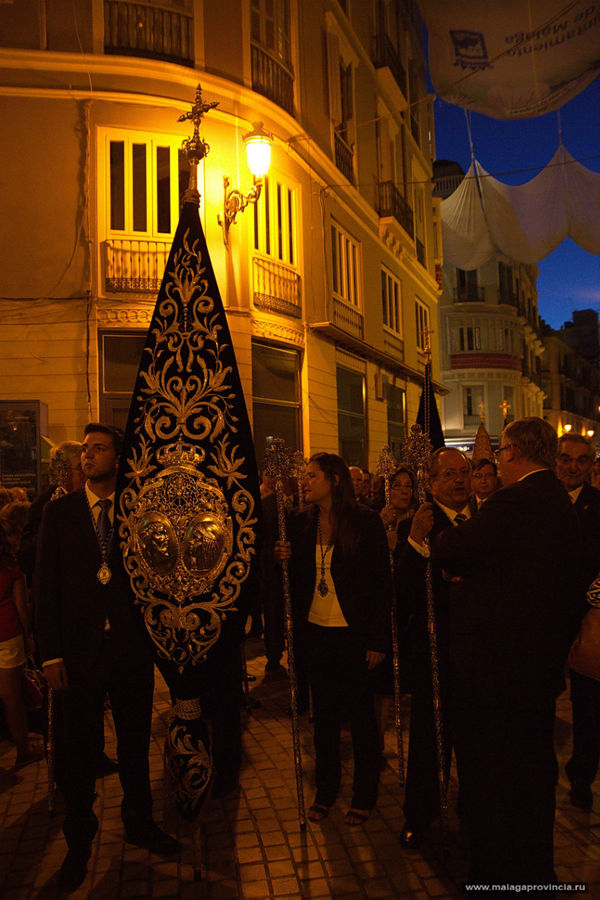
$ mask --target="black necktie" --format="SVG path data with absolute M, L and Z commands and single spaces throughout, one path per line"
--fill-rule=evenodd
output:
M 102 547 L 105 548 L 108 542 L 111 530 L 111 524 L 109 516 L 109 510 L 112 504 L 111 499 L 106 499 L 102 500 L 99 500 L 96 505 L 101 507 L 96 524 L 98 536 Z
M 453 525 L 458 525 L 466 521 L 467 521 L 467 516 L 463 513 L 457 513 L 455 517 L 454 516 L 454 520 Z

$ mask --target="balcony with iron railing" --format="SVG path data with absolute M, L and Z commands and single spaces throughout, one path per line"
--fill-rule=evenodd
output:
M 253 301 L 256 308 L 269 312 L 280 313 L 298 318 L 302 316 L 301 291 L 301 279 L 297 272 L 288 266 L 266 259 L 255 257 L 253 261 Z
M 448 198 L 461 184 L 465 176 L 460 174 L 454 174 L 456 175 L 440 176 L 435 178 L 433 194 L 434 197 Z
M 335 297 L 333 299 L 333 323 L 341 329 L 356 338 L 363 339 L 364 335 L 364 322 L 362 313 L 345 302 Z
M 271 55 L 259 45 L 251 43 L 251 52 L 252 89 L 271 100 L 292 115 L 294 107 L 294 76 L 293 71 Z
M 171 248 L 171 241 L 120 239 L 112 239 L 102 242 L 103 269 L 105 290 L 107 293 L 130 292 L 156 294 L 159 290 Z
M 385 67 L 389 68 L 404 97 L 407 95 L 407 83 L 406 72 L 396 49 L 388 36 L 384 31 L 377 34 L 375 44 L 375 55 L 374 64 L 376 69 Z
M 353 150 L 346 141 L 340 131 L 336 130 L 334 134 L 335 162 L 337 167 L 353 185 L 355 181 L 353 162 Z
M 498 302 L 502 304 L 508 304 L 518 309 L 519 303 L 518 296 L 514 290 L 506 287 L 501 287 L 498 291 Z
M 134 55 L 169 61 L 190 66 L 194 66 L 193 33 L 193 13 L 185 10 L 176 10 L 169 6 L 147 2 L 124 2 L 124 0 L 104 0 L 104 50 L 106 54 Z
M 453 289 L 453 298 L 454 302 L 484 302 L 484 290 L 482 286 L 467 284 L 466 285 L 458 286 Z
M 378 207 L 377 211 L 380 217 L 394 217 L 409 235 L 411 239 L 414 238 L 414 221 L 413 212 L 409 205 L 396 186 L 391 180 L 384 182 L 380 182 L 378 186 Z

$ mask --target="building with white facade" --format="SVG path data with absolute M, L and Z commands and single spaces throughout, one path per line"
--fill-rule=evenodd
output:
M 443 399 L 442 424 L 447 444 L 471 449 L 483 414 L 493 445 L 497 442 L 505 422 L 522 416 L 543 416 L 542 361 L 544 351 L 537 305 L 537 266 L 523 264 L 497 254 L 479 269 L 466 271 L 444 262 L 439 316 L 441 379 L 450 391 Z M 447 197 L 460 183 L 464 173 L 457 164 L 441 161 L 435 163 L 436 196 Z

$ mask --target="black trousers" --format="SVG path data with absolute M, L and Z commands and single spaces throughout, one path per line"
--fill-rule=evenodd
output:
M 109 695 L 117 739 L 117 754 L 123 797 L 121 811 L 124 824 L 151 819 L 152 809 L 148 757 L 151 727 L 154 680 L 152 661 L 134 663 L 116 654 L 108 637 L 105 642 L 99 663 L 82 672 L 69 672 L 69 687 L 65 695 L 65 712 L 64 745 L 61 749 L 66 761 L 63 780 L 66 815 L 63 829 L 70 848 L 89 843 L 95 834 L 97 823 L 93 810 L 95 778 L 94 771 L 97 754 L 98 717 L 102 714 L 105 691 Z
M 553 834 L 557 765 L 554 750 L 554 702 L 541 709 L 457 707 L 454 712 L 455 752 L 472 858 L 470 880 L 482 882 L 552 883 L 555 879 L 553 864 Z
M 571 670 L 570 675 L 573 729 L 573 754 L 566 767 L 567 774 L 571 782 L 590 787 L 596 776 L 600 759 L 600 681 L 579 674 Z
M 353 634 L 349 628 L 328 628 L 307 623 L 305 631 L 305 642 L 308 676 L 313 698 L 314 726 L 314 741 L 316 756 L 316 802 L 328 806 L 333 804 L 338 794 L 341 780 L 340 735 L 342 721 L 349 718 L 354 758 L 354 770 L 352 806 L 359 809 L 372 809 L 376 803 L 379 775 L 379 745 L 372 690 L 367 675 L 364 641 Z
M 276 573 L 269 573 L 261 581 L 261 597 L 263 613 L 263 636 L 267 660 L 272 663 L 279 663 L 283 654 L 285 643 L 285 629 L 284 604 L 281 580 Z
M 410 682 L 411 692 L 410 731 L 405 797 L 403 809 L 407 827 L 415 831 L 424 831 L 440 814 L 440 796 L 438 770 L 439 766 L 435 728 L 431 668 L 429 653 L 423 653 L 412 661 Z M 452 749 L 447 694 L 447 665 L 440 659 L 440 679 L 442 708 L 443 742 L 446 784 L 449 776 Z

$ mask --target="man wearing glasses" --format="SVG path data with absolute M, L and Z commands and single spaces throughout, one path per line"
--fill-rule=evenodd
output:
M 482 458 L 478 462 L 474 463 L 471 477 L 474 494 L 474 498 L 472 502 L 472 507 L 475 512 L 481 505 L 486 500 L 495 492 L 498 486 L 497 467 L 494 460 Z
M 565 434 L 559 440 L 557 463 L 557 474 L 567 491 L 581 524 L 585 574 L 588 585 L 600 574 L 600 491 L 587 483 L 595 457 L 594 448 L 586 437 L 576 434 Z M 570 796 L 572 804 L 579 809 L 591 811 L 593 801 L 591 786 L 595 778 L 600 758 L 600 682 L 571 670 L 570 675 L 570 686 L 573 726 L 573 754 L 566 767 L 567 775 L 571 784 Z M 581 615 L 587 611 L 587 604 L 583 605 Z
M 553 736 L 556 698 L 564 688 L 564 665 L 575 625 L 574 602 L 581 571 L 579 524 L 573 506 L 554 472 L 558 440 L 553 427 L 538 417 L 516 420 L 505 427 L 496 456 L 503 487 L 487 500 L 469 522 L 443 532 L 433 546 L 433 558 L 458 582 L 453 585 L 450 601 L 450 670 L 455 751 L 473 863 L 469 881 L 550 884 L 556 881 L 553 863 L 553 831 L 557 769 Z

